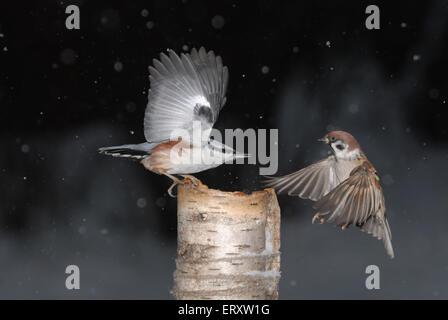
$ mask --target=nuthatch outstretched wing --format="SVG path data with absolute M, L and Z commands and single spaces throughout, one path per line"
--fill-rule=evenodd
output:
M 179 174 L 184 175 L 199 172 L 218 166 L 227 161 L 241 157 L 246 157 L 246 155 L 235 153 L 233 149 L 216 141 L 210 140 L 210 133 L 217 118 L 226 101 L 225 95 L 228 81 L 228 68 L 223 65 L 221 57 L 215 55 L 213 51 L 207 52 L 202 46 L 199 50 L 193 49 L 190 54 L 183 54 L 179 56 L 172 50 L 168 50 L 168 55 L 161 53 L 160 60 L 154 59 L 153 66 L 149 67 L 150 77 L 150 87 L 144 121 L 144 134 L 147 142 L 142 143 L 100 148 L 99 152 L 108 155 L 138 159 L 148 170 L 170 177 L 174 182 L 168 191 L 170 195 L 173 187 L 180 181 L 171 174 Z M 211 156 L 213 161 L 202 162 L 194 161 L 192 156 L 195 152 L 201 155 Z M 194 124 L 199 124 L 201 140 L 193 140 L 193 130 L 199 128 Z M 188 133 L 179 137 L 173 137 L 173 133 L 179 130 Z M 197 182 L 194 177 L 188 176 L 192 181 Z

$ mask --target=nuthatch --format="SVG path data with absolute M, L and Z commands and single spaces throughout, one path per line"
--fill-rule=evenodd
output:
M 173 197 L 172 190 L 177 184 L 182 182 L 173 175 L 178 174 L 193 181 L 196 185 L 200 181 L 189 175 L 219 166 L 225 162 L 235 159 L 248 157 L 247 155 L 238 153 L 228 146 L 210 138 L 210 133 L 217 118 L 226 101 L 225 95 L 228 81 L 228 69 L 223 64 L 220 56 L 216 56 L 213 51 L 207 52 L 202 46 L 199 50 L 193 49 L 190 54 L 182 54 L 178 56 L 173 50 L 168 50 L 168 55 L 161 53 L 160 60 L 154 59 L 153 66 L 149 67 L 150 77 L 150 87 L 144 121 L 144 134 L 147 142 L 142 143 L 100 148 L 99 152 L 108 155 L 138 159 L 149 170 L 156 173 L 165 175 L 172 179 L 173 183 L 168 190 L 169 195 Z M 195 128 L 199 128 L 200 139 L 194 139 Z M 186 134 L 177 137 L 174 133 L 180 130 Z

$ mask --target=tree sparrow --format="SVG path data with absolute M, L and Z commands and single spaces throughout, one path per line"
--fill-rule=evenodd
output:
M 266 177 L 266 185 L 275 189 L 278 193 L 287 192 L 288 195 L 316 201 L 313 207 L 317 211 L 312 220 L 312 224 L 318 218 L 322 224 L 328 217 L 327 222 L 333 223 L 345 229 L 353 223 L 362 230 L 383 241 L 388 255 L 392 259 L 394 255 L 391 241 L 392 237 L 386 214 L 385 200 L 376 170 L 369 161 L 356 140 L 351 134 L 343 131 L 332 131 L 320 140 L 328 144 L 333 152 L 329 157 L 291 174 L 280 177 Z

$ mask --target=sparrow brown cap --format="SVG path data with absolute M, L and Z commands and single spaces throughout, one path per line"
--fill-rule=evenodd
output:
M 349 133 L 344 131 L 331 131 L 333 132 L 329 132 L 326 136 L 328 138 L 328 142 L 326 143 L 330 143 L 332 138 L 341 140 L 349 146 L 349 151 L 356 149 L 362 150 L 359 144 L 355 138 Z

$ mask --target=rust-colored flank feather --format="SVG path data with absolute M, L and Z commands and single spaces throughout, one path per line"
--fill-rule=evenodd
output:
M 170 161 L 171 153 L 174 147 L 177 153 L 181 158 L 183 148 L 192 147 L 189 143 L 184 143 L 180 137 L 179 139 L 158 144 L 158 145 L 153 148 L 149 157 L 144 158 L 141 162 L 147 169 L 156 173 L 163 174 L 169 170 L 173 168 L 174 164 Z

